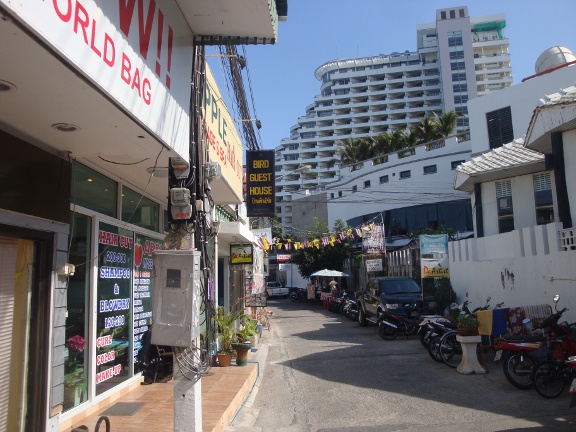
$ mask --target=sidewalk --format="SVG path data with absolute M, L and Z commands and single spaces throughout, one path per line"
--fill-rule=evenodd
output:
M 113 400 L 105 400 L 66 423 L 61 423 L 60 432 L 70 432 L 82 425 L 87 426 L 89 431 L 94 431 L 96 424 L 102 413 L 111 408 L 116 408 L 121 412 L 123 408 L 137 408 L 142 405 L 139 409 L 129 415 L 111 415 L 107 415 L 110 421 L 111 431 L 134 432 L 139 432 L 143 430 L 158 431 L 173 431 L 174 425 L 173 380 L 166 383 L 157 383 L 149 385 L 141 385 L 137 383 L 121 396 L 115 395 Z M 264 362 L 267 354 L 267 346 L 259 342 L 257 351 L 249 353 L 249 364 L 238 368 L 234 363 L 229 367 L 211 367 L 209 375 L 201 378 L 202 410 L 202 422 L 203 432 L 220 432 L 230 425 L 249 396 L 261 373 L 260 361 Z M 100 430 L 105 431 L 105 424 L 101 424 Z

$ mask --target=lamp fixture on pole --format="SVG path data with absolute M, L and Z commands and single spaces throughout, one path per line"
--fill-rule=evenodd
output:
M 208 54 L 204 56 L 206 57 L 210 57 L 229 58 L 236 58 L 239 64 L 241 69 L 244 69 L 246 66 L 246 60 L 243 56 L 236 54 Z

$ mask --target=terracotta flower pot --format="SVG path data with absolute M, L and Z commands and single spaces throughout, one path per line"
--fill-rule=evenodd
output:
M 227 367 L 231 365 L 232 358 L 232 354 L 230 353 L 218 353 L 217 355 L 218 359 L 218 363 L 220 367 Z

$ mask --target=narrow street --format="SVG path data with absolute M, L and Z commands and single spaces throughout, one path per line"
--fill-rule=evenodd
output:
M 500 431 L 504 430 L 557 431 L 576 431 L 576 408 L 569 408 L 569 396 L 567 391 L 557 399 L 545 400 L 533 390 L 523 391 L 515 389 L 505 380 L 501 364 L 490 363 L 490 373 L 483 375 L 462 375 L 443 364 L 433 361 L 417 339 L 403 337 L 387 343 L 378 336 L 376 326 L 362 327 L 345 317 L 323 309 L 319 306 L 292 302 L 288 299 L 269 300 L 268 309 L 271 314 L 272 331 L 264 330 L 261 347 L 262 352 L 260 369 L 261 378 L 249 399 L 227 431 L 232 432 L 265 431 L 463 431 Z

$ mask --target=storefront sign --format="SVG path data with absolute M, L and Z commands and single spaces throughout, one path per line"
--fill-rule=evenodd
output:
M 121 229 L 115 226 L 100 222 L 98 234 L 98 263 L 96 341 L 96 394 L 100 394 L 121 382 L 129 378 L 131 361 L 130 352 L 130 337 L 132 301 L 132 290 L 134 235 L 132 231 Z
M 450 274 L 449 269 L 449 261 L 447 257 L 446 258 L 434 259 L 421 258 L 421 272 L 422 278 L 441 278 L 439 277 L 449 278 Z
M 246 195 L 247 215 L 250 217 L 275 217 L 275 180 L 274 176 L 275 168 L 274 150 L 246 151 Z
M 230 264 L 252 264 L 253 260 L 252 251 L 252 244 L 248 243 L 244 244 L 230 244 Z
M 135 234 L 133 268 L 133 353 L 135 368 L 135 373 L 142 371 L 142 365 L 137 360 L 138 353 L 142 346 L 142 338 L 144 334 L 149 328 L 152 322 L 152 310 L 151 281 L 153 266 L 152 255 L 155 249 L 163 249 L 162 243 L 158 240 L 143 235 Z
M 386 253 L 385 240 L 384 224 L 373 224 L 371 230 L 363 233 L 362 244 L 363 253 Z
M 366 260 L 366 270 L 369 272 L 382 271 L 382 259 L 373 259 L 369 260 Z
M 168 146 L 176 151 L 180 156 L 188 158 L 189 126 L 190 81 L 192 60 L 192 33 L 175 1 L 157 0 L 123 1 L 95 0 L 69 1 L 3 1 L 2 5 L 28 26 L 54 50 L 131 113 L 133 118 L 145 125 Z
M 434 253 L 447 254 L 448 252 L 448 238 L 447 234 L 436 234 L 432 235 L 420 235 L 420 248 L 422 254 L 436 254 Z
M 287 254 L 278 254 L 276 257 L 276 259 L 278 263 L 283 262 L 289 262 L 291 258 L 291 255 Z

